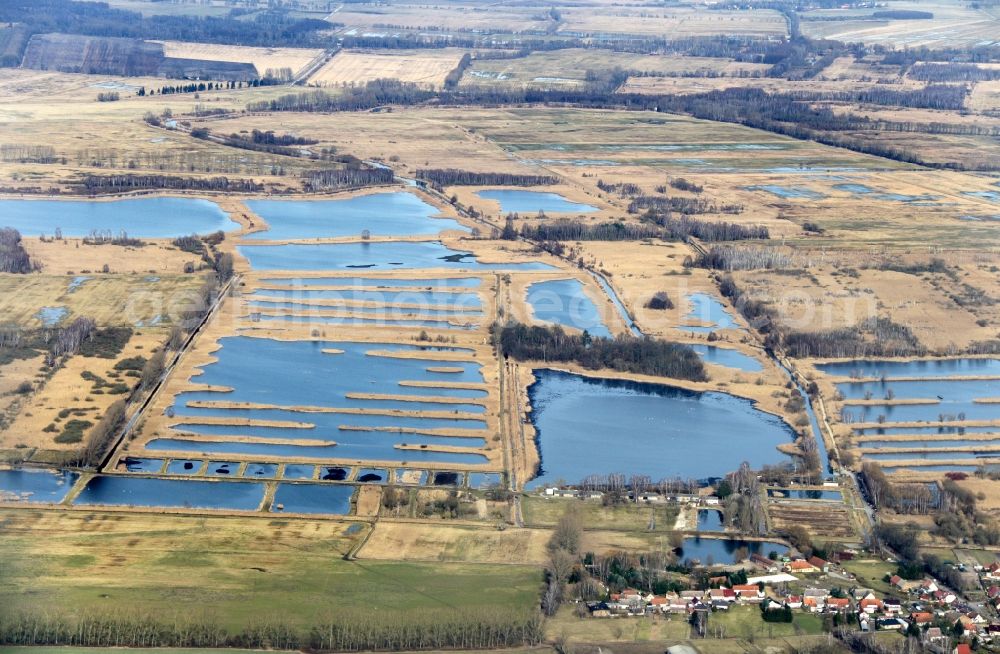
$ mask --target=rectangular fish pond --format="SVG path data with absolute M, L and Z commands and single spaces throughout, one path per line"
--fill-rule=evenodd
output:
M 355 487 L 348 485 L 293 483 L 278 483 L 270 510 L 273 513 L 345 515 L 351 512 L 351 499 L 354 493 Z
M 236 247 L 238 251 L 249 260 L 251 268 L 255 270 L 318 270 L 447 268 L 463 270 L 499 270 L 528 271 L 553 270 L 552 266 L 539 262 L 503 263 L 480 263 L 472 253 L 452 250 L 438 241 L 384 241 L 380 242 L 358 242 L 318 244 L 251 245 L 247 244 Z
M 408 191 L 378 193 L 339 200 L 249 200 L 244 203 L 268 224 L 268 230 L 247 235 L 248 240 L 285 240 L 360 236 L 364 229 L 372 236 L 402 236 L 435 235 L 444 230 L 470 230 L 452 218 L 435 218 L 439 213 L 437 209 Z
M 378 277 L 294 277 L 290 278 L 265 278 L 260 280 L 262 284 L 287 287 L 300 287 L 304 289 L 317 286 L 331 286 L 351 288 L 414 288 L 435 289 L 458 288 L 477 288 L 481 285 L 482 279 L 475 277 L 461 277 L 451 278 L 441 277 L 413 279 Z
M 767 493 L 768 497 L 778 499 L 824 500 L 833 501 L 841 501 L 843 497 L 840 490 L 804 489 L 768 488 Z
M 819 371 L 832 376 L 876 379 L 881 378 L 923 378 L 963 376 L 1000 376 L 1000 359 L 982 358 L 953 358 L 949 359 L 915 360 L 911 361 L 875 360 L 857 360 L 840 362 L 820 363 L 815 366 Z
M 264 483 L 251 482 L 217 481 L 116 476 L 96 476 L 90 480 L 74 501 L 74 505 L 101 506 L 127 506 L 163 508 L 220 509 L 250 511 L 258 510 L 264 496 Z
M 562 479 L 573 484 L 590 475 L 616 473 L 649 475 L 654 480 L 678 476 L 697 479 L 720 477 L 736 469 L 746 460 L 754 469 L 786 460 L 776 447 L 795 438 L 792 429 L 779 418 L 756 409 L 749 400 L 718 392 L 697 392 L 666 385 L 587 377 L 554 370 L 542 369 L 535 372 L 537 380 L 529 389 L 532 411 L 530 415 L 536 429 L 541 460 L 539 474 L 527 485 L 531 489 Z
M 929 378 L 915 381 L 895 381 L 843 382 L 836 385 L 839 392 L 845 399 L 845 409 L 859 422 L 874 422 L 881 418 L 888 422 L 948 422 L 958 420 L 1000 420 L 1000 404 L 980 402 L 975 400 L 1000 397 L 1000 379 L 986 380 L 954 380 Z M 893 400 L 922 400 L 920 404 L 893 404 Z M 867 400 L 883 401 L 865 405 L 852 404 L 851 401 Z
M 79 473 L 73 471 L 38 468 L 15 468 L 11 469 L 0 469 L 0 502 L 58 503 L 64 500 L 72 487 L 80 477 Z

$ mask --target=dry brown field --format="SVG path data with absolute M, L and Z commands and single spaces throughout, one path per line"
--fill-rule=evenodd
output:
M 678 75 L 688 73 L 718 74 L 729 76 L 740 74 L 766 71 L 770 66 L 763 64 L 746 63 L 720 58 L 679 56 L 638 55 L 604 50 L 582 49 L 566 49 L 547 52 L 532 53 L 524 57 L 494 60 L 489 59 L 475 60 L 463 77 L 460 86 L 491 86 L 498 85 L 533 86 L 564 88 L 581 86 L 585 83 L 587 72 L 607 70 L 617 67 L 632 71 L 641 71 L 662 75 Z
M 166 57 L 228 62 L 252 63 L 260 76 L 264 76 L 268 70 L 277 71 L 284 69 L 290 69 L 293 75 L 297 74 L 315 59 L 325 53 L 322 49 L 271 47 L 256 47 L 173 41 L 158 41 L 164 45 L 164 53 Z
M 933 19 L 900 20 L 872 19 L 870 9 L 846 10 L 837 9 L 810 11 L 803 14 L 801 24 L 802 32 L 812 38 L 827 38 L 848 42 L 862 42 L 868 44 L 881 44 L 897 48 L 931 48 L 971 46 L 996 40 L 998 23 L 995 11 L 989 8 L 978 8 L 957 2 L 936 2 L 930 6 L 919 2 L 907 1 L 893 1 L 878 10 L 907 10 L 932 11 Z M 809 20 L 813 18 L 834 18 L 839 20 Z
M 458 64 L 465 52 L 457 48 L 440 50 L 340 51 L 309 78 L 307 82 L 311 86 L 329 87 L 362 85 L 378 79 L 392 79 L 420 85 L 426 88 L 440 88 L 444 83 L 446 77 Z
M 677 36 L 702 36 L 718 34 L 773 36 L 784 36 L 787 32 L 787 24 L 783 16 L 777 12 L 765 9 L 755 9 L 739 11 L 723 10 L 707 11 L 700 7 L 689 7 L 665 8 L 660 10 L 645 8 L 638 9 L 615 7 L 596 12 L 589 8 L 573 8 L 562 9 L 563 22 L 559 33 L 607 34 L 611 33 L 652 36 L 672 35 Z
M 548 530 L 536 529 L 511 529 L 499 530 L 492 526 L 475 527 L 467 526 L 452 526 L 445 523 L 403 522 L 380 521 L 375 527 L 372 535 L 358 554 L 360 559 L 385 560 L 477 562 L 483 563 L 543 565 L 548 556 L 546 545 L 551 534 Z

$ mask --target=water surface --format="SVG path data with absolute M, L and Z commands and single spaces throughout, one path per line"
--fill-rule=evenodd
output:
M 586 293 L 582 283 L 575 279 L 564 279 L 531 283 L 527 289 L 527 301 L 535 318 L 540 321 L 556 324 L 585 331 L 596 337 L 613 338 L 612 334 L 603 321 L 599 309 Z
M 539 212 L 552 213 L 588 213 L 598 211 L 596 207 L 586 204 L 571 202 L 561 195 L 549 192 L 509 190 L 494 189 L 480 191 L 475 194 L 485 200 L 492 200 L 498 202 L 502 213 L 534 214 Z
M 221 509 L 252 511 L 257 509 L 263 500 L 265 486 L 261 483 L 247 482 L 236 482 L 115 476 L 95 476 L 81 492 L 73 504 L 80 505 L 139 506 L 143 507 Z
M 73 471 L 36 468 L 14 468 L 12 469 L 0 469 L 0 501 L 18 501 L 44 503 L 57 503 L 62 501 L 79 478 L 79 473 Z
M 681 561 L 698 561 L 705 565 L 730 564 L 734 562 L 737 550 L 745 549 L 748 554 L 758 554 L 766 556 L 773 552 L 782 555 L 788 552 L 788 547 L 778 542 L 766 541 L 748 541 L 733 539 L 703 538 L 695 536 L 684 539 L 683 544 L 678 553 Z
M 244 203 L 270 226 L 268 230 L 247 235 L 248 240 L 281 240 L 359 236 L 365 229 L 373 236 L 433 235 L 445 230 L 469 230 L 457 221 L 449 218 L 432 218 L 439 213 L 437 209 L 411 193 L 401 191 L 388 193 L 379 193 L 338 200 L 249 200 Z
M 173 238 L 194 234 L 206 234 L 218 231 L 233 231 L 241 226 L 229 218 L 215 203 L 202 199 L 154 197 L 106 201 L 58 200 L 0 200 L 0 227 L 15 227 L 23 236 L 51 236 L 57 228 L 61 229 L 64 237 L 80 238 L 89 235 L 92 231 L 109 232 L 116 236 L 123 230 L 132 238 Z
M 763 366 L 760 361 L 735 349 L 719 347 L 713 345 L 693 344 L 685 344 L 691 348 L 707 363 L 736 369 L 747 372 L 758 372 L 763 370 Z
M 401 241 L 383 242 L 360 242 L 321 244 L 249 245 L 238 246 L 237 250 L 249 260 L 251 268 L 259 270 L 346 270 L 358 268 L 371 269 L 405 269 L 442 268 L 488 270 L 553 270 L 552 266 L 539 262 L 505 263 L 480 263 L 472 253 L 453 250 L 436 241 L 417 242 Z
M 815 364 L 818 370 L 829 375 L 848 377 L 871 378 L 921 378 L 963 376 L 981 376 L 1000 375 L 1000 359 L 976 358 L 955 358 L 951 359 L 916 360 L 912 361 L 872 360 L 858 360 Z
M 350 513 L 351 499 L 355 488 L 349 485 L 325 484 L 278 483 L 270 512 L 343 515 Z
M 535 487 L 562 479 L 573 484 L 591 474 L 647 474 L 655 480 L 679 475 L 686 478 L 703 479 L 718 477 L 735 470 L 745 459 L 754 469 L 786 459 L 774 448 L 793 439 L 792 430 L 778 418 L 755 409 L 749 400 L 718 392 L 701 393 L 664 385 L 591 378 L 552 370 L 537 370 L 537 381 L 529 390 L 541 456 L 541 472 L 528 486 Z

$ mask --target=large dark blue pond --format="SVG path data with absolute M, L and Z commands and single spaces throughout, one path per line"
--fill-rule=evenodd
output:
M 536 214 L 540 211 L 548 213 L 588 213 L 598 211 L 596 207 L 585 204 L 572 202 L 557 193 L 528 191 L 495 189 L 479 191 L 475 194 L 482 199 L 495 201 L 499 203 L 501 212 L 506 213 Z
M 564 279 L 538 282 L 531 284 L 527 290 L 527 301 L 535 318 L 540 321 L 553 323 L 589 332 L 592 336 L 610 338 L 614 336 L 604 323 L 600 312 L 595 304 L 586 293 L 583 284 L 575 279 Z
M 648 475 L 654 479 L 678 476 L 701 479 L 721 476 L 737 469 L 744 460 L 754 468 L 783 461 L 784 456 L 774 448 L 793 439 L 793 431 L 779 418 L 755 409 L 750 401 L 717 392 L 694 392 L 670 386 L 591 378 L 553 370 L 537 370 L 537 381 L 529 390 L 532 407 L 531 417 L 538 432 L 537 437 L 541 454 L 541 472 L 528 486 L 535 487 L 560 479 L 576 482 L 591 474 L 623 473 Z
M 397 269 L 442 268 L 487 270 L 553 270 L 552 266 L 539 262 L 507 263 L 492 264 L 479 262 L 472 253 L 453 250 L 436 241 L 422 242 L 391 241 L 387 242 L 359 242 L 324 244 L 246 245 L 237 248 L 249 261 L 254 270 L 333 270 L 359 268 L 370 269 Z
M 0 469 L 0 501 L 19 501 L 43 503 L 57 503 L 62 501 L 79 478 L 79 473 L 71 471 L 30 468 Z
M 271 509 L 272 512 L 344 515 L 350 512 L 351 500 L 354 490 L 354 486 L 333 484 L 278 483 Z
M 955 359 L 944 359 L 909 361 L 861 360 L 815 364 L 817 369 L 829 375 L 849 377 L 870 378 L 893 377 L 918 378 L 958 376 L 977 376 L 1000 375 L 1000 359 L 970 358 L 959 358 Z
M 431 217 L 439 213 L 436 208 L 408 192 L 379 193 L 340 200 L 251 200 L 244 203 L 268 223 L 269 230 L 246 235 L 247 239 L 276 240 L 358 236 L 366 229 L 373 236 L 433 235 L 445 230 L 469 230 L 455 220 Z
M 734 562 L 736 551 L 745 549 L 748 554 L 759 554 L 767 557 L 772 551 L 780 555 L 787 553 L 788 547 L 780 543 L 765 541 L 748 541 L 732 539 L 704 538 L 696 536 L 685 538 L 678 554 L 681 561 L 698 561 L 705 565 L 714 564 L 730 564 Z
M 124 229 L 133 238 L 173 238 L 185 235 L 237 230 L 241 225 L 231 220 L 215 203 L 200 199 L 155 197 L 149 198 L 103 201 L 25 200 L 0 200 L 0 226 L 16 228 L 24 236 L 52 235 L 58 227 L 66 237 L 85 237 L 93 231 L 118 233 Z
M 262 483 L 191 480 L 112 476 L 97 476 L 92 479 L 73 502 L 78 505 L 99 505 L 242 510 L 251 511 L 258 508 L 264 498 L 264 487 Z

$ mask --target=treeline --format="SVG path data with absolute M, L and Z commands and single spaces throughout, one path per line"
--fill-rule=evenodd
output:
M 303 185 L 306 191 L 319 191 L 390 184 L 396 179 L 392 170 L 383 168 L 364 168 L 346 167 L 348 168 L 321 170 L 311 170 L 303 173 Z
M 457 169 L 418 169 L 416 173 L 416 177 L 427 181 L 436 187 L 442 188 L 448 186 L 534 186 L 551 185 L 557 183 L 558 179 L 553 176 L 494 172 L 476 172 Z
M 519 234 L 510 220 L 500 236 L 505 240 L 516 240 L 518 237 L 537 242 L 552 241 L 625 241 L 664 238 L 664 230 L 652 225 L 637 223 L 627 223 L 620 221 L 597 223 L 591 223 L 569 219 L 560 219 L 555 221 L 534 224 L 526 223 L 521 226 Z
M 6 612 L 0 617 L 0 643 L 7 645 L 43 645 L 85 647 L 170 647 L 215 648 L 227 647 L 257 649 L 348 651 L 374 650 L 389 651 L 435 649 L 500 649 L 536 645 L 542 640 L 542 618 L 536 611 L 520 610 L 456 608 L 445 612 L 438 610 L 407 611 L 405 615 L 386 616 L 365 611 L 340 611 L 329 621 L 320 620 L 307 632 L 279 621 L 267 621 L 251 625 L 238 632 L 232 632 L 214 622 L 177 618 L 169 622 L 137 613 L 64 617 Z
M 937 82 L 972 82 L 1000 80 L 1000 69 L 983 68 L 974 64 L 956 63 L 924 63 L 910 67 L 909 76 L 922 81 Z
M 618 241 L 651 239 L 655 238 L 670 241 L 682 241 L 692 237 L 705 241 L 727 241 L 769 238 L 768 229 L 762 226 L 743 225 L 721 221 L 703 221 L 684 216 L 677 218 L 666 216 L 657 216 L 642 223 L 628 223 L 621 221 L 592 223 L 571 219 L 563 219 L 542 223 L 524 223 L 517 232 L 510 220 L 499 236 L 505 240 L 513 240 L 518 237 L 537 242 L 554 241 Z
M 92 319 L 84 317 L 78 317 L 67 327 L 60 329 L 50 350 L 49 365 L 53 364 L 56 358 L 77 353 L 84 342 L 92 336 L 96 330 L 96 324 Z
M 58 32 L 81 35 L 213 43 L 250 46 L 304 46 L 327 47 L 323 34 L 338 24 L 316 19 L 301 19 L 284 10 L 259 11 L 246 16 L 247 11 L 231 10 L 227 16 L 155 15 L 145 16 L 139 12 L 109 7 L 106 3 L 65 0 L 9 0 L 0 4 L 0 23 L 19 23 L 29 34 Z
M 719 205 L 712 201 L 700 198 L 654 196 L 641 194 L 631 200 L 627 209 L 629 213 L 638 213 L 642 211 L 667 212 L 674 212 L 687 215 L 713 213 L 740 214 L 744 208 L 742 204 L 725 204 Z
M 12 163 L 55 163 L 60 160 L 56 157 L 55 149 L 51 146 L 9 143 L 0 144 L 0 161 Z
M 750 247 L 714 246 L 705 252 L 699 254 L 691 263 L 694 267 L 704 268 L 729 272 L 743 270 L 777 269 L 786 268 L 792 264 L 792 257 L 776 248 L 766 247 Z M 763 231 L 766 235 L 766 228 L 760 227 Z
M 129 190 L 150 189 L 201 190 L 240 192 L 249 193 L 262 191 L 265 186 L 250 179 L 233 179 L 223 176 L 205 178 L 158 175 L 118 174 L 105 176 L 87 175 L 77 184 L 89 193 L 112 193 Z
M 784 333 L 782 340 L 782 345 L 789 355 L 798 358 L 849 358 L 917 356 L 925 354 L 926 350 L 909 328 L 884 317 L 873 317 L 864 320 L 855 326 L 811 332 L 804 331 Z
M 701 358 L 688 346 L 656 339 L 621 336 L 614 338 L 593 338 L 588 334 L 578 335 L 566 333 L 560 326 L 529 326 L 516 322 L 509 322 L 503 325 L 494 325 L 492 332 L 493 341 L 503 354 L 521 360 L 552 362 L 573 362 L 591 370 L 606 368 L 624 372 L 705 382 L 708 378 Z
M 691 237 L 708 242 L 750 240 L 766 240 L 770 238 L 769 231 L 766 226 L 758 225 L 746 225 L 723 221 L 713 221 L 697 220 L 684 215 L 679 218 L 674 218 L 669 215 L 646 214 L 644 220 L 653 222 L 664 229 L 667 240 L 686 240 Z
M 444 82 L 445 88 L 452 89 L 457 87 L 466 69 L 470 66 L 472 61 L 469 53 L 464 53 L 456 67 L 446 75 Z
M 0 273 L 26 274 L 40 270 L 40 265 L 32 261 L 29 255 L 23 246 L 21 234 L 15 229 L 9 228 L 0 228 Z
M 215 135 L 206 127 L 191 128 L 190 135 L 194 138 L 214 141 L 230 147 L 285 156 L 298 157 L 303 156 L 301 145 L 313 144 L 318 141 L 288 135 L 275 135 L 273 131 L 263 132 L 255 129 L 250 135 L 235 133 L 227 135 Z M 312 153 L 310 158 L 317 159 L 327 159 L 335 156 L 336 148 L 324 148 L 317 153 Z

